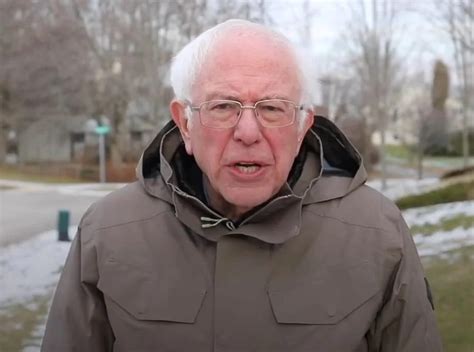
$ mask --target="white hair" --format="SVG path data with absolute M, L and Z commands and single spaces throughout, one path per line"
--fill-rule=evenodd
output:
M 304 55 L 302 49 L 296 46 L 292 43 L 282 34 L 262 25 L 254 23 L 249 21 L 237 19 L 232 19 L 219 24 L 203 32 L 179 51 L 172 61 L 170 72 L 170 80 L 175 95 L 177 99 L 182 101 L 191 100 L 192 88 L 213 46 L 217 41 L 217 39 L 230 32 L 241 30 L 248 30 L 267 35 L 272 40 L 284 45 L 288 50 L 295 60 L 297 73 L 301 88 L 301 96 L 299 104 L 303 105 L 306 111 L 302 111 L 298 116 L 307 116 L 307 109 L 312 108 L 317 87 L 317 81 L 313 72 L 312 65 L 308 59 L 308 55 Z M 188 117 L 192 115 L 190 109 L 187 109 L 186 113 Z M 300 119 L 300 126 L 304 125 L 304 118 Z

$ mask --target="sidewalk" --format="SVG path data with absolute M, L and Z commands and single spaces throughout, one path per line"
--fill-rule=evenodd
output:
M 4 179 L 0 179 L 0 189 L 5 188 L 6 190 L 11 189 L 19 190 L 23 192 L 46 191 L 53 191 L 65 194 L 77 194 L 79 193 L 84 196 L 102 197 L 113 191 L 126 185 L 126 183 L 69 183 L 62 184 L 31 182 L 14 180 Z
M 0 247 L 32 238 L 34 234 L 56 228 L 60 209 L 70 211 L 70 224 L 78 224 L 83 214 L 91 204 L 112 191 L 123 186 L 123 184 L 49 184 L 6 180 L 0 179 Z

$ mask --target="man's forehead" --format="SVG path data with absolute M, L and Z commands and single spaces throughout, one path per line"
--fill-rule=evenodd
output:
M 281 74 L 282 71 L 293 72 L 297 70 L 295 58 L 289 48 L 281 43 L 277 45 L 273 40 L 264 40 L 270 38 L 266 37 L 251 37 L 243 38 L 239 36 L 228 36 L 220 38 L 210 50 L 202 66 L 202 73 L 216 72 L 221 70 L 239 72 L 240 75 L 249 75 L 247 76 L 257 75 L 262 70 L 274 70 L 275 74 Z
M 246 30 L 242 32 L 230 32 L 218 37 L 210 49 L 200 69 L 193 88 L 193 98 L 200 100 L 229 99 L 249 102 L 259 100 L 277 98 L 291 100 L 299 98 L 300 85 L 295 57 L 289 46 L 282 41 L 276 40 L 274 35 L 267 33 Z
M 220 53 L 225 52 L 226 49 L 231 50 L 231 53 L 236 54 L 242 53 L 253 54 L 269 52 L 269 54 L 276 51 L 287 55 L 292 56 L 289 44 L 281 38 L 277 37 L 275 34 L 261 30 L 243 29 L 239 31 L 224 32 L 221 36 L 216 38 L 214 43 L 211 47 L 208 54 L 208 58 L 219 57 Z

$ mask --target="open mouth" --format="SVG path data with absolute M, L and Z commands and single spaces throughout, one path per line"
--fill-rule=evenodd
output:
M 257 172 L 262 166 L 259 164 L 253 163 L 249 163 L 239 162 L 235 164 L 235 168 L 241 172 L 247 174 L 251 174 Z

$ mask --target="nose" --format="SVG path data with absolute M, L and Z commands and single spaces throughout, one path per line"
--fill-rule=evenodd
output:
M 239 141 L 246 145 L 250 145 L 258 142 L 262 138 L 261 127 L 255 115 L 255 109 L 243 108 L 240 118 L 237 124 L 234 129 L 234 134 L 233 136 L 236 141 Z

